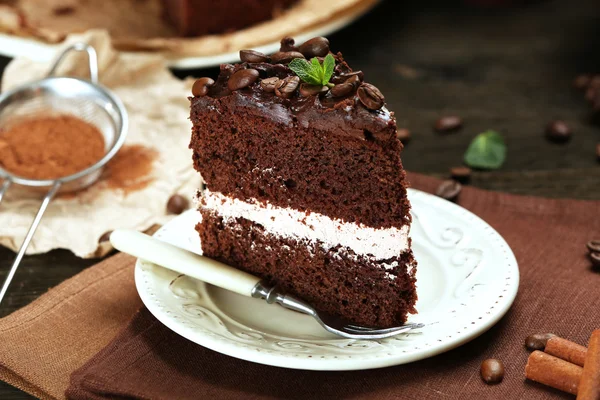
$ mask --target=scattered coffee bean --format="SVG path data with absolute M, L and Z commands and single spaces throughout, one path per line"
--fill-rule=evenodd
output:
M 460 117 L 452 115 L 447 115 L 449 116 L 444 116 L 440 118 L 436 121 L 434 125 L 434 129 L 438 132 L 443 133 L 451 132 L 459 130 L 463 126 L 463 121 Z
M 583 74 L 576 77 L 573 82 L 574 87 L 578 89 L 584 89 L 590 84 L 592 77 L 588 74 Z
M 450 169 L 451 178 L 461 183 L 467 183 L 470 179 L 472 171 L 470 168 L 464 166 L 460 166 L 458 167 L 454 167 Z
M 178 215 L 189 208 L 189 200 L 185 197 L 181 195 L 175 194 L 170 197 L 167 203 L 167 209 L 168 213 Z
M 278 97 L 285 98 L 290 98 L 295 91 L 298 87 L 301 79 L 297 76 L 289 76 L 282 80 L 276 85 L 275 89 L 275 93 Z
M 411 138 L 411 134 L 409 130 L 404 128 L 400 128 L 402 129 L 398 129 L 396 135 L 397 139 L 401 141 L 403 144 L 407 144 L 410 140 Z
M 366 83 L 362 83 L 357 92 L 359 98 L 362 104 L 367 108 L 371 110 L 377 110 L 384 106 L 385 99 L 383 95 L 378 88 L 371 84 Z
M 499 383 L 503 380 L 504 374 L 504 368 L 503 364 L 500 360 L 494 359 L 487 359 L 482 362 L 480 371 L 483 381 L 488 384 L 495 384 Z
M 254 69 L 243 69 L 238 71 L 231 75 L 228 82 L 228 86 L 229 90 L 233 91 L 242 89 L 247 87 L 251 85 L 258 80 L 259 76 L 259 72 Z
M 260 83 L 261 86 L 264 91 L 269 92 L 269 93 L 274 92 L 276 86 L 280 80 L 278 77 L 270 77 L 272 78 L 267 78 L 262 80 Z
M 240 58 L 242 62 L 255 63 L 262 63 L 269 62 L 270 58 L 266 55 L 260 52 L 252 50 L 241 50 L 239 54 L 240 54 Z
M 345 83 L 336 84 L 332 89 L 331 87 L 331 93 L 333 97 L 343 97 L 348 95 L 354 92 L 355 88 L 351 83 Z
M 593 102 L 596 100 L 597 94 L 597 89 L 593 87 L 588 87 L 585 93 L 585 100 L 589 102 Z
M 559 120 L 556 120 L 549 123 L 546 128 L 546 135 L 548 139 L 555 142 L 562 143 L 567 141 L 571 138 L 572 134 L 571 130 L 567 124 L 563 121 Z
M 593 88 L 597 89 L 600 88 L 600 75 L 596 75 L 592 76 L 590 81 L 588 85 Z
M 303 54 L 299 52 L 294 51 L 290 51 L 288 52 L 280 52 L 274 53 L 271 57 L 271 62 L 274 64 L 287 64 L 293 60 L 293 59 L 300 58 L 304 59 L 305 58 Z
M 600 268 L 600 253 L 598 252 L 593 252 L 589 254 L 589 256 L 590 258 L 594 267 L 599 268 Z
M 192 92 L 193 96 L 197 96 L 202 97 L 207 95 L 210 87 L 214 85 L 215 81 L 212 79 L 207 77 L 203 77 L 195 81 L 192 88 Z
M 462 185 L 458 182 L 454 180 L 447 180 L 442 182 L 439 186 L 436 191 L 436 195 L 449 201 L 453 201 L 457 198 L 461 191 Z
M 316 85 L 310 85 L 306 83 L 302 83 L 300 86 L 299 91 L 300 95 L 304 97 L 307 97 L 315 95 L 327 93 L 330 89 L 326 86 Z
M 527 337 L 525 341 L 525 348 L 531 351 L 537 350 L 544 351 L 545 347 L 548 340 L 556 335 L 549 333 L 542 334 L 534 334 Z
M 600 252 L 600 239 L 594 239 L 587 242 L 586 247 L 587 247 L 589 252 Z
M 299 52 L 303 54 L 307 59 L 315 57 L 325 57 L 329 52 L 329 39 L 322 37 L 316 37 L 309 40 L 300 46 L 299 47 Z
M 280 45 L 280 52 L 298 51 L 297 45 L 296 47 L 295 44 L 295 40 L 291 37 L 285 37 L 281 40 Z
M 98 241 L 98 243 L 101 243 L 106 242 L 110 240 L 110 236 L 112 233 L 112 231 L 108 231 L 101 235 Z
M 333 76 L 330 80 L 330 82 L 336 84 L 343 83 L 353 76 L 357 76 L 361 83 L 364 79 L 364 73 L 361 71 L 355 71 L 353 72 L 347 73 Z

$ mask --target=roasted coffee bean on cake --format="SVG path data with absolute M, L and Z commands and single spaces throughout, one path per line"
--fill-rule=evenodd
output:
M 352 70 L 339 53 L 331 54 L 327 38 L 315 38 L 299 46 L 290 38 L 284 38 L 281 50 L 270 57 L 254 51 L 241 51 L 241 64 L 222 64 L 218 79 L 202 78 L 194 86 L 191 107 L 193 163 L 205 182 L 205 188 L 198 194 L 202 220 L 197 226 L 204 254 L 260 277 L 307 301 L 317 309 L 358 324 L 379 327 L 397 326 L 405 322 L 409 313 L 416 313 L 415 262 L 411 248 L 409 203 L 406 190 L 407 183 L 400 157 L 402 145 L 397 138 L 395 115 L 386 108 L 384 96 L 378 88 L 366 82 L 362 72 Z

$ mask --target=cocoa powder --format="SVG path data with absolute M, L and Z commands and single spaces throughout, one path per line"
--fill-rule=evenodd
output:
M 0 131 L 0 167 L 12 173 L 25 178 L 34 179 L 55 179 L 71 175 L 93 165 L 105 155 L 105 143 L 101 132 L 94 126 L 78 118 L 67 115 L 59 116 L 42 116 L 18 122 Z
M 156 150 L 140 145 L 131 145 L 123 147 L 107 165 L 101 180 L 111 189 L 121 189 L 127 192 L 136 191 L 144 188 L 153 181 L 152 173 L 153 163 L 157 156 Z

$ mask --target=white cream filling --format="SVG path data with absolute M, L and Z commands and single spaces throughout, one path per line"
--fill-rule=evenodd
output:
M 338 219 L 333 219 L 325 215 L 313 212 L 307 213 L 292 209 L 274 206 L 268 203 L 262 203 L 256 200 L 248 202 L 229 197 L 217 192 L 212 192 L 205 188 L 203 195 L 202 207 L 206 208 L 215 212 L 226 220 L 238 218 L 244 218 L 263 226 L 266 231 L 276 236 L 301 240 L 305 239 L 321 242 L 324 248 L 328 249 L 340 245 L 352 249 L 356 254 L 373 257 L 377 260 L 383 260 L 398 256 L 403 252 L 409 249 L 409 224 L 405 225 L 399 229 L 394 227 L 378 229 L 355 223 L 344 222 Z

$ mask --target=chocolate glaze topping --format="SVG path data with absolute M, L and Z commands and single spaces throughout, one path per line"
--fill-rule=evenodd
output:
M 344 134 L 363 139 L 373 139 L 382 141 L 395 140 L 396 125 L 394 115 L 386 109 L 383 96 L 379 90 L 372 85 L 363 82 L 364 76 L 361 71 L 353 71 L 344 60 L 341 53 L 333 54 L 336 63 L 331 81 L 333 88 L 325 87 L 318 90 L 309 87 L 303 82 L 296 83 L 298 76 L 286 65 L 294 58 L 288 57 L 272 57 L 271 62 L 244 62 L 237 64 L 222 64 L 217 81 L 192 99 L 192 105 L 211 107 L 214 102 L 233 102 L 236 106 L 247 108 L 259 116 L 267 113 L 281 123 L 325 130 L 337 134 Z M 313 38 L 300 47 L 295 46 L 292 38 L 284 38 L 281 42 L 281 51 L 298 58 L 311 57 L 315 54 L 327 55 L 329 43 L 326 38 Z M 241 59 L 250 61 L 269 58 L 260 53 L 243 50 Z M 241 74 L 243 78 L 243 84 L 238 84 Z M 323 62 L 324 56 L 318 56 L 319 61 Z M 232 75 L 237 84 L 230 82 Z M 250 79 L 257 75 L 258 79 Z

